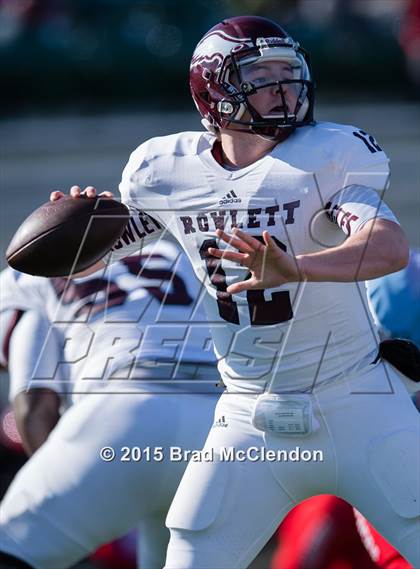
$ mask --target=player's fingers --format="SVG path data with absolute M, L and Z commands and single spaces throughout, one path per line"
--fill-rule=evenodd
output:
M 70 196 L 74 198 L 80 197 L 81 193 L 81 190 L 79 186 L 72 186 L 70 189 Z
M 112 192 L 108 191 L 104 191 L 99 194 L 100 197 L 113 198 L 114 198 L 114 194 Z
M 253 252 L 253 250 L 248 244 L 232 235 L 230 235 L 221 230 L 216 230 L 216 235 L 221 239 L 232 246 L 241 251 L 249 253 Z
M 87 186 L 82 193 L 89 198 L 93 198 L 96 197 L 96 189 L 92 186 Z
M 262 287 L 258 280 L 254 278 L 250 278 L 250 279 L 233 284 L 227 287 L 226 291 L 230 294 L 237 294 L 244 291 L 248 290 L 252 290 L 261 289 Z
M 271 236 L 270 236 L 269 232 L 265 230 L 263 233 L 263 237 L 265 245 L 270 249 L 277 248 L 277 246 Z
M 65 196 L 64 192 L 58 191 L 52 191 L 50 195 L 50 201 L 56 201 L 61 198 Z
M 247 233 L 242 231 L 238 228 L 234 228 L 233 230 L 234 236 L 240 238 L 240 239 L 251 247 L 253 251 L 258 251 L 264 248 L 264 245 L 259 241 Z
M 280 256 L 286 253 L 276 244 L 274 240 L 271 236 L 268 231 L 264 231 L 263 234 L 263 239 L 266 246 L 266 250 L 268 254 L 272 252 L 276 254 L 276 256 Z
M 213 256 L 221 259 L 225 259 L 240 263 L 241 264 L 245 264 L 249 256 L 245 254 L 232 251 L 222 250 L 214 248 L 209 248 L 208 250 L 209 254 Z

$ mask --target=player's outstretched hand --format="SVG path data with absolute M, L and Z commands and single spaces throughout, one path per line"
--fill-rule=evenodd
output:
M 79 198 L 83 195 L 89 198 L 93 198 L 97 196 L 97 190 L 92 186 L 87 186 L 83 192 L 79 186 L 72 186 L 69 193 L 71 197 L 75 198 Z M 60 191 L 53 191 L 50 195 L 50 201 L 56 201 L 65 196 L 66 194 Z M 100 197 L 110 198 L 114 197 L 113 193 L 109 191 L 105 191 L 99 194 Z
M 277 246 L 267 230 L 263 232 L 264 244 L 247 233 L 235 228 L 232 236 L 219 229 L 215 232 L 219 238 L 238 250 L 238 252 L 213 248 L 209 248 L 209 252 L 212 256 L 237 262 L 250 270 L 252 276 L 248 279 L 231 285 L 226 289 L 228 293 L 233 294 L 248 290 L 272 288 L 280 286 L 288 282 L 296 282 L 302 280 L 296 260 Z

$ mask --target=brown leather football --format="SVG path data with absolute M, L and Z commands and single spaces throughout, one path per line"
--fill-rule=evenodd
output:
M 66 196 L 54 202 L 50 201 L 42 205 L 26 218 L 16 232 L 6 252 L 6 258 L 10 266 L 17 270 L 29 274 L 48 277 L 65 276 L 85 270 L 102 258 L 112 247 L 122 234 L 129 218 L 128 208 L 123 204 L 111 198 L 88 198 L 84 196 L 77 198 Z

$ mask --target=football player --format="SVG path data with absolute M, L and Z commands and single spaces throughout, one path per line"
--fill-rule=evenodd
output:
M 140 566 L 152 568 L 163 566 L 169 534 L 163 521 L 187 461 L 177 450 L 200 449 L 210 426 L 218 393 L 215 360 L 209 339 L 208 325 L 199 303 L 200 289 L 184 256 L 173 243 L 161 241 L 153 249 L 114 265 L 107 271 L 70 281 L 62 278 L 47 279 L 23 274 L 8 268 L 0 276 L 1 306 L 0 320 L 5 331 L 3 346 L 9 353 L 10 389 L 19 428 L 29 453 L 39 449 L 16 476 L 1 505 L 0 550 L 37 568 L 59 569 L 69 567 L 104 543 L 120 536 L 137 524 L 140 528 Z M 53 429 L 67 398 L 74 402 Z M 100 453 L 112 452 L 116 452 L 114 460 Z M 170 460 L 171 447 L 178 453 Z M 11 568 L 19 565 L 9 557 Z M 0 567 L 7 561 L 0 556 Z
M 374 362 L 378 347 L 378 335 L 367 307 L 366 292 L 359 282 L 401 270 L 408 262 L 408 243 L 399 223 L 382 199 L 389 179 L 388 158 L 376 139 L 360 127 L 314 121 L 313 81 L 306 52 L 278 24 L 259 17 L 235 17 L 217 24 L 199 42 L 191 60 L 190 77 L 192 96 L 209 132 L 186 132 L 147 141 L 134 151 L 123 173 L 120 189 L 123 201 L 133 209 L 131 225 L 110 256 L 124 256 L 149 239 L 169 231 L 181 244 L 208 293 L 205 299 L 219 371 L 228 390 L 220 397 L 204 449 L 215 460 L 189 463 L 166 519 L 171 532 L 166 569 L 247 567 L 293 505 L 315 494 L 334 493 L 357 507 L 414 566 L 420 566 L 418 542 L 420 514 L 418 443 L 419 417 L 396 371 L 382 360 Z M 82 190 L 73 186 L 70 194 L 77 198 Z M 89 186 L 85 195 L 95 196 L 95 189 Z
M 0 324 L 7 334 L 2 344 L 3 348 L 4 364 L 9 370 L 9 399 L 12 406 L 17 428 L 25 451 L 28 456 L 32 455 L 45 441 L 58 420 L 65 404 L 64 395 L 58 391 L 65 392 L 65 385 L 60 382 L 59 375 L 61 370 L 57 370 L 54 380 L 49 382 L 45 388 L 45 382 L 38 387 L 36 379 L 32 380 L 33 374 L 39 377 L 49 373 L 53 362 L 58 363 L 62 358 L 62 349 L 63 343 L 56 330 L 52 328 L 49 320 L 38 310 L 24 310 L 17 309 L 0 311 Z
M 383 337 L 387 338 L 394 337 L 409 339 L 420 348 L 420 249 L 411 249 L 410 254 L 409 265 L 401 271 L 376 279 L 367 282 L 368 296 L 372 311 L 375 316 L 375 320 Z

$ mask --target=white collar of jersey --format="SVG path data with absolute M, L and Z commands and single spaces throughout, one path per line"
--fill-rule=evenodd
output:
M 216 136 L 206 132 L 202 134 L 198 142 L 197 151 L 197 155 L 207 168 L 217 172 L 217 174 L 226 179 L 236 179 L 244 176 L 253 170 L 259 168 L 266 161 L 267 167 L 271 167 L 271 162 L 272 154 L 276 147 L 269 153 L 264 156 L 260 159 L 246 167 L 237 169 L 229 169 L 221 165 L 214 157 L 212 151 L 213 146 L 217 139 Z

